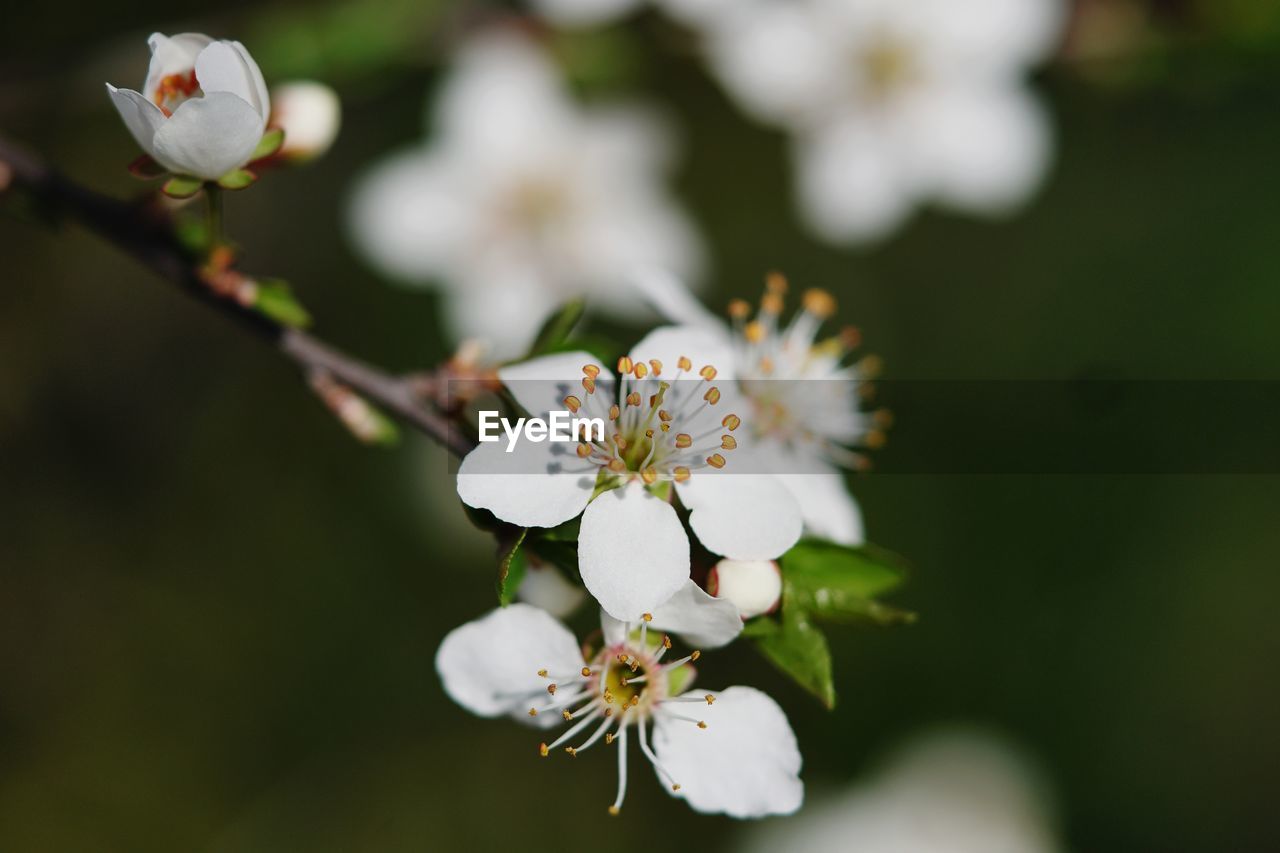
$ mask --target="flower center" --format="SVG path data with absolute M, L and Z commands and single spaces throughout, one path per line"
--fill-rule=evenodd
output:
M 913 82 L 917 75 L 916 63 L 912 50 L 903 40 L 891 35 L 881 34 L 856 53 L 853 59 L 857 76 L 862 90 L 870 101 L 884 101 L 890 99 Z
M 732 451 L 738 444 L 732 433 L 742 422 L 735 413 L 716 419 L 712 411 L 723 399 L 719 388 L 711 384 L 717 375 L 716 367 L 707 364 L 694 374 L 692 360 L 683 356 L 677 360 L 677 371 L 671 380 L 658 380 L 664 369 L 660 360 L 636 361 L 624 356 L 617 362 L 620 381 L 616 399 L 611 394 L 597 393 L 600 370 L 594 365 L 583 366 L 582 386 L 586 393 L 586 400 L 572 394 L 562 401 L 569 411 L 604 420 L 606 428 L 604 439 L 580 443 L 577 455 L 600 465 L 604 477 L 616 486 L 637 478 L 647 485 L 668 481 L 685 482 L 695 470 L 706 467 L 723 468 L 727 461 L 722 451 Z
M 194 68 L 189 71 L 168 75 L 160 80 L 152 96 L 153 100 L 167 116 L 171 116 L 173 112 L 180 104 L 193 97 L 200 91 Z

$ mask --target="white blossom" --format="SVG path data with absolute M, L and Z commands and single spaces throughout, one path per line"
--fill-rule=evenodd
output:
M 316 159 L 328 151 L 335 140 L 341 125 L 341 105 L 338 95 L 331 87 L 317 81 L 303 80 L 283 83 L 271 89 L 272 108 L 270 126 L 285 130 L 284 143 L 277 153 L 281 157 L 300 162 Z
M 145 152 L 171 172 L 213 181 L 246 164 L 261 140 L 270 111 L 270 97 L 258 66 L 240 42 L 212 39 L 204 34 L 186 33 L 169 37 L 156 32 L 149 39 L 152 57 L 142 92 L 117 88 L 108 83 L 107 90 L 124 123 Z
M 783 586 L 780 568 L 775 560 L 756 560 L 752 561 L 723 559 L 712 568 L 708 575 L 707 590 L 712 595 L 730 602 L 736 606 L 742 619 L 746 620 L 774 611 L 780 603 Z
M 633 106 L 579 106 L 570 96 L 554 65 L 532 42 L 511 32 L 484 35 L 464 46 L 434 105 L 432 138 L 380 163 L 359 183 L 350 208 L 350 229 L 357 247 L 383 274 L 409 285 L 443 287 L 447 294 L 445 310 L 456 334 L 486 338 L 499 358 L 522 354 L 542 322 L 567 299 L 587 294 L 592 306 L 633 317 L 641 302 L 626 281 L 630 269 L 656 263 L 692 276 L 700 265 L 701 249 L 693 228 L 664 188 L 670 145 L 661 125 L 649 112 Z
M 704 337 L 696 328 L 686 335 L 675 332 L 650 341 L 619 361 L 617 378 L 586 352 L 559 353 L 500 368 L 499 376 L 508 391 L 529 414 L 547 419 L 554 409 L 605 421 L 605 439 L 577 443 L 523 442 L 510 453 L 502 442 L 482 443 L 464 459 L 458 473 L 458 494 L 466 505 L 490 511 L 501 520 L 527 527 L 554 527 L 581 515 L 578 542 L 579 569 L 586 589 L 615 618 L 634 621 L 644 612 L 652 612 L 682 587 L 690 575 L 690 540 L 671 502 L 674 497 L 690 512 L 689 527 L 704 547 L 716 554 L 741 559 L 775 559 L 792 546 L 802 531 L 800 508 L 787 487 L 774 477 L 731 472 L 741 419 L 732 405 L 737 398 L 717 381 L 716 356 L 726 356 L 724 350 L 703 348 Z
M 737 686 L 720 691 L 691 690 L 699 650 L 675 659 L 668 631 L 708 648 L 730 642 L 743 628 L 735 607 L 709 596 L 689 580 L 665 606 L 631 624 L 602 615 L 603 643 L 585 655 L 571 632 L 542 610 L 518 603 L 457 628 L 443 639 L 435 663 L 446 692 L 463 707 L 483 717 L 510 716 L 536 726 L 568 725 L 563 733 L 538 747 L 543 757 L 562 752 L 576 758 L 598 745 L 617 748 L 618 787 L 609 811 L 616 815 L 623 805 L 628 779 L 628 749 L 633 738 L 665 787 L 697 811 L 746 818 L 794 812 L 802 803 L 801 756 L 785 714 L 771 698 L 754 688 Z

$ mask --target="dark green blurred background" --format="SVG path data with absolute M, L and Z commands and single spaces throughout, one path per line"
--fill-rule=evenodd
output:
M 444 632 L 494 605 L 489 546 L 457 509 L 444 454 L 414 436 L 389 453 L 355 445 L 272 352 L 88 235 L 0 221 L 0 851 L 556 849 L 568 847 L 731 849 L 749 827 L 695 815 L 635 768 L 624 821 L 609 823 L 601 796 L 616 772 L 609 760 L 539 761 L 532 731 L 470 717 L 442 694 L 431 661 Z M 1057 784 L 1065 844 L 1075 851 L 1255 851 L 1280 849 L 1280 688 L 1275 607 L 1280 595 L 1280 478 L 1273 476 L 896 476 L 946 424 L 900 411 L 893 441 L 856 485 L 873 541 L 910 556 L 918 571 L 898 602 L 923 614 L 916 626 L 888 631 L 833 629 L 840 706 L 830 715 L 741 645 L 709 658 L 699 675 L 708 686 L 754 682 L 780 700 L 798 732 L 811 792 L 854 779 L 897 740 L 931 723 L 966 719 L 1021 741 Z M 812 241 L 795 224 L 784 138 L 746 122 L 689 54 L 687 37 L 653 15 L 559 44 L 587 94 L 641 90 L 671 113 L 684 138 L 678 189 L 707 236 L 714 264 L 711 303 L 756 294 L 764 270 L 782 268 L 800 285 L 832 288 L 893 379 L 1280 378 L 1280 248 L 1275 207 L 1280 181 L 1280 38 L 1264 3 L 1114 4 L 1139 16 L 1100 57 L 1075 44 L 1036 81 L 1058 125 L 1058 161 L 1044 191 L 1020 217 L 997 224 L 928 213 L 877 250 L 839 251 Z M 425 97 L 438 72 L 439 47 L 475 10 L 428 3 L 232 3 L 192 10 L 150 1 L 127 6 L 43 4 L 9 10 L 0 43 L 0 126 L 86 183 L 119 195 L 140 191 L 122 169 L 137 153 L 102 91 L 103 79 L 130 85 L 145 69 L 147 32 L 196 29 L 244 39 L 271 79 L 303 74 L 331 81 L 343 94 L 347 117 L 337 148 L 310 169 L 275 174 L 228 203 L 229 224 L 250 269 L 290 278 L 329 339 L 395 369 L 428 366 L 448 354 L 432 295 L 391 289 L 357 263 L 342 232 L 343 202 L 354 175 L 376 155 L 420 137 Z M 946 416 L 966 424 L 985 413 L 958 409 Z M 1131 441 L 1160 425 L 1134 421 Z

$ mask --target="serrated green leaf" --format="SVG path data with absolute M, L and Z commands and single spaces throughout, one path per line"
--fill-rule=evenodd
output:
M 224 189 L 231 190 L 241 190 L 250 186 L 258 180 L 257 175 L 246 169 L 236 169 L 224 175 L 215 182 Z
M 311 323 L 311 316 L 293 295 L 287 282 L 277 279 L 260 279 L 256 281 L 258 290 L 252 307 L 258 312 L 283 325 L 303 329 Z
M 162 192 L 172 198 L 183 199 L 192 197 L 203 188 L 204 183 L 202 179 L 189 176 L 175 175 L 168 180 L 162 187 Z
M 250 162 L 268 157 L 276 153 L 283 145 L 285 137 L 285 131 L 279 128 L 266 132 L 250 157 Z
M 821 630 L 812 624 L 802 612 L 795 610 L 784 610 L 781 619 L 761 618 L 750 622 L 743 634 L 753 638 L 759 651 L 777 668 L 814 696 L 829 710 L 834 708 L 836 700 L 832 674 L 832 663 L 829 647 Z
M 570 336 L 585 312 L 585 299 L 576 299 L 566 304 L 545 322 L 538 333 L 528 353 L 528 358 L 561 350 L 569 340 Z
M 520 547 L 528 533 L 528 528 L 519 528 L 518 533 L 501 548 L 499 559 L 499 571 L 496 585 L 496 589 L 500 605 L 505 607 L 515 600 L 516 593 L 524 576 L 526 567 L 526 558 Z

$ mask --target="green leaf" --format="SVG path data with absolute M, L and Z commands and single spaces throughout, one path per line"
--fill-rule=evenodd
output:
M 525 549 L 543 561 L 557 567 L 567 578 L 574 579 L 579 578 L 578 557 L 576 541 L 572 542 L 541 538 L 526 541 Z
M 143 154 L 130 163 L 128 167 L 129 173 L 135 177 L 144 180 L 152 180 L 167 175 L 169 171 L 157 162 L 149 155 Z
M 870 545 L 851 547 L 818 540 L 806 540 L 798 543 L 780 559 L 785 579 L 797 586 L 821 596 L 851 596 L 861 598 L 872 598 L 893 590 L 904 582 L 910 569 L 904 559 L 886 550 Z
M 528 533 L 528 528 L 519 528 L 516 536 L 500 549 L 499 571 L 496 587 L 500 605 L 505 607 L 513 602 L 517 591 L 524 576 L 526 567 L 526 558 L 520 548 Z
M 832 675 L 832 663 L 828 644 L 821 630 L 812 624 L 801 611 L 784 609 L 782 619 L 761 618 L 751 621 L 743 634 L 753 638 L 759 651 L 777 668 L 814 696 L 829 710 L 834 708 L 836 699 Z
M 579 536 L 581 517 L 580 515 L 555 527 L 544 530 L 539 537 L 542 540 L 576 543 Z
M 277 279 L 260 279 L 256 281 L 257 291 L 253 306 L 258 312 L 283 325 L 303 329 L 311 323 L 311 316 L 293 295 L 287 282 Z
M 192 197 L 202 189 L 204 183 L 202 179 L 190 176 L 174 175 L 162 186 L 162 192 L 172 198 L 183 199 Z
M 561 350 L 568 341 L 574 329 L 583 316 L 585 309 L 585 299 L 576 299 L 565 305 L 545 322 L 538 333 L 527 355 L 533 357 Z
M 286 132 L 282 129 L 274 129 L 264 134 L 250 158 L 250 162 L 268 157 L 276 153 L 283 145 Z
M 217 180 L 217 183 L 221 188 L 229 190 L 241 190 L 250 186 L 258 180 L 257 175 L 246 169 L 238 169 L 227 173 Z

